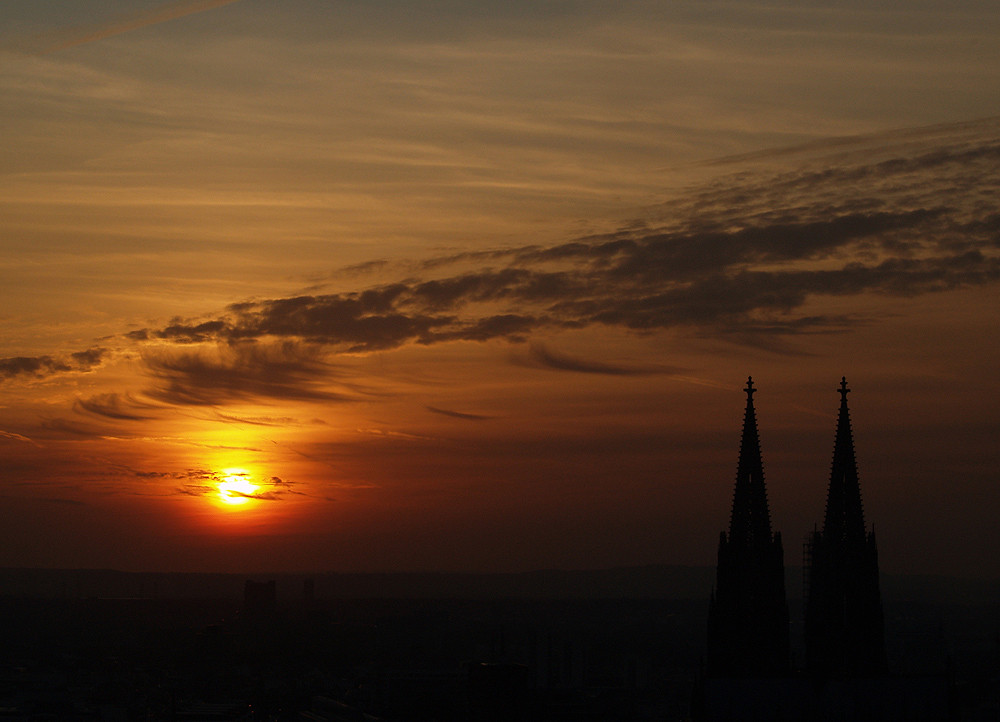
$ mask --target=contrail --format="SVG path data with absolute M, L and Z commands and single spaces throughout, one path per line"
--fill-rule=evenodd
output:
M 128 32 L 137 29 L 179 18 L 188 15 L 212 9 L 239 1 L 240 0 L 175 0 L 136 14 L 125 16 L 110 24 L 96 28 L 76 28 L 58 32 L 35 40 L 40 45 L 45 45 L 37 53 L 44 55 Z

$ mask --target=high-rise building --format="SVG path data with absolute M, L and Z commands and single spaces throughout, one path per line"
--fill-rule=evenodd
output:
M 708 623 L 707 676 L 711 678 L 747 678 L 776 677 L 786 674 L 789 668 L 789 643 L 788 610 L 785 593 L 782 540 L 780 534 L 772 532 L 753 397 L 755 390 L 751 377 L 745 388 L 747 399 L 729 530 L 720 534 L 716 585 L 711 597 Z
M 806 545 L 807 592 L 805 622 L 806 664 L 812 674 L 825 678 L 875 677 L 886 674 L 887 670 L 876 542 L 874 532 L 866 529 L 852 432 L 847 401 L 848 388 L 846 378 L 842 378 L 839 391 L 841 398 L 823 528 L 812 533 Z

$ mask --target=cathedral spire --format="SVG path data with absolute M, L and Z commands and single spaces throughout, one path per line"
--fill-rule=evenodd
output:
M 785 597 L 782 541 L 780 534 L 772 534 L 753 396 L 756 390 L 749 376 L 745 390 L 747 397 L 729 531 L 720 533 L 716 587 L 709 609 L 707 674 L 714 678 L 776 677 L 787 672 L 789 664 L 788 610 Z
M 880 593 L 877 551 L 874 534 L 866 532 L 847 398 L 849 391 L 846 378 L 842 377 L 839 392 L 841 397 L 823 529 L 812 534 L 808 543 L 807 592 L 804 636 L 806 644 L 807 665 L 813 674 L 822 677 L 870 677 L 885 674 L 887 669 L 884 642 L 884 627 Z
M 846 377 L 842 377 L 839 390 L 841 397 L 823 530 L 825 537 L 832 542 L 836 540 L 845 543 L 862 543 L 866 537 L 864 516 L 856 458 L 847 399 L 850 390 L 847 386 Z
M 752 377 L 748 377 L 747 384 L 744 390 L 747 396 L 736 481 L 731 514 L 729 536 L 731 542 L 751 545 L 759 543 L 769 543 L 771 539 L 770 517 L 765 485 L 761 451 L 753 398 L 755 392 Z

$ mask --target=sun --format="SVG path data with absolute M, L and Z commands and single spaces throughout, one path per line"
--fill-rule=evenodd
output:
M 217 485 L 219 497 L 225 504 L 236 506 L 245 504 L 252 499 L 259 486 L 252 484 L 249 473 L 245 469 L 223 469 L 223 478 Z

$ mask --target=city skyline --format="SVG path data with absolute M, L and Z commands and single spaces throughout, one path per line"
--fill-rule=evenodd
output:
M 744 378 L 753 375 L 773 527 L 784 532 L 786 566 L 797 566 L 799 544 L 823 515 L 838 381 L 846 375 L 867 519 L 878 531 L 880 568 L 891 573 L 999 577 L 997 515 L 1000 282 L 1000 148 L 998 20 L 988 3 L 838 4 L 675 3 L 434 4 L 223 1 L 77 3 L 11 2 L 0 40 L 5 146 L 0 155 L 4 351 L 0 354 L 0 444 L 3 482 L 0 566 L 116 568 L 139 571 L 510 571 L 660 564 L 711 565 L 732 492 Z

